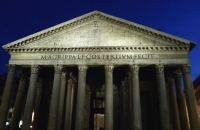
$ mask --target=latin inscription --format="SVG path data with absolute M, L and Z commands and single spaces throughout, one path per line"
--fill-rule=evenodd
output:
M 88 59 L 103 59 L 107 60 L 122 59 L 152 59 L 154 58 L 154 54 L 106 54 L 108 55 L 104 54 L 70 54 L 68 55 L 43 55 L 41 56 L 41 60 L 76 60 L 81 59 L 79 60 Z

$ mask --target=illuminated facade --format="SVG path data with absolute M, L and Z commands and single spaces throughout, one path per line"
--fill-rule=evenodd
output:
M 22 130 L 28 130 L 31 124 L 34 129 L 63 130 L 93 130 L 97 124 L 99 130 L 144 130 L 153 129 L 172 130 L 187 129 L 200 129 L 199 126 L 194 94 L 190 71 L 190 62 L 188 56 L 189 51 L 196 45 L 190 41 L 180 38 L 119 18 L 101 12 L 95 11 L 60 24 L 5 45 L 3 47 L 11 56 L 8 67 L 9 71 L 1 104 L 0 111 L 0 130 L 4 127 L 11 98 L 13 78 L 16 70 L 19 70 L 20 79 L 13 117 L 11 124 L 11 129 L 14 129 L 19 122 L 21 115 L 23 122 Z M 184 83 L 186 98 L 184 98 L 182 87 L 182 76 Z M 104 125 L 96 122 L 97 118 L 95 115 L 101 115 L 104 119 L 97 117 Z M 34 121 L 31 123 L 31 115 L 34 110 Z M 27 97 L 25 93 L 24 88 L 28 88 Z M 175 95 L 174 85 L 175 85 L 177 97 Z M 24 108 L 23 105 L 23 100 L 25 103 Z

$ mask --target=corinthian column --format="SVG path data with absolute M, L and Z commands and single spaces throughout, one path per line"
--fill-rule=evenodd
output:
M 67 92 L 66 97 L 65 112 L 65 119 L 64 126 L 64 130 L 69 130 L 73 129 L 72 126 L 72 113 L 73 113 L 72 111 L 74 104 L 75 106 L 74 102 L 75 98 L 74 97 L 74 89 L 75 85 L 77 82 L 76 78 L 74 77 L 72 71 L 70 74 L 70 77 L 67 83 Z
M 184 82 L 185 91 L 187 104 L 188 112 L 190 124 L 190 129 L 193 130 L 200 130 L 198 115 L 197 107 L 194 93 L 194 90 L 191 77 L 190 70 L 190 66 L 188 65 L 183 65 L 182 68 L 182 70 Z
M 23 100 L 24 94 L 25 90 L 24 92 L 26 82 L 26 78 L 24 73 L 23 70 L 20 70 L 19 73 L 20 78 L 19 85 L 16 98 L 15 104 L 14 108 L 12 121 L 11 124 L 11 128 L 9 129 L 13 130 L 17 130 L 15 129 L 19 127 L 19 123 L 22 112 L 22 110 Z
M 22 130 L 29 130 L 30 128 L 32 116 L 33 109 L 35 104 L 36 92 L 38 76 L 40 67 L 37 65 L 32 65 L 31 68 L 31 74 L 29 87 L 26 101 L 25 110 L 24 109 L 23 123 Z
M 56 130 L 57 128 L 57 123 L 58 113 L 59 97 L 60 92 L 61 76 L 62 66 L 60 65 L 55 65 L 54 68 L 54 79 L 52 91 L 50 106 L 49 114 L 48 125 L 48 130 Z
M 85 96 L 86 80 L 86 76 L 87 66 L 83 65 L 82 66 L 78 66 L 79 74 L 78 83 L 77 98 L 76 112 L 75 125 L 75 130 L 84 130 L 84 110 L 85 100 Z
M 174 87 L 174 81 L 173 77 L 168 77 L 167 82 L 169 90 L 169 97 L 170 101 L 171 113 L 172 119 L 173 129 L 176 130 L 181 130 L 179 116 L 178 112 L 178 108 L 176 98 Z
M 169 114 L 169 110 L 167 98 L 166 86 L 165 85 L 164 70 L 164 66 L 162 65 L 156 65 L 156 72 L 157 84 L 159 103 L 160 114 L 161 128 L 163 130 L 171 130 L 170 121 Z
M 9 108 L 9 107 L 11 100 L 12 93 L 13 89 L 13 84 L 14 78 L 16 67 L 15 65 L 8 65 L 8 73 L 5 86 L 3 95 L 0 108 L 0 130 L 4 130 L 5 128 L 7 116 Z
M 71 119 L 72 112 L 71 108 L 72 94 L 72 88 L 73 82 L 71 78 L 68 80 L 67 88 L 66 101 L 65 117 L 64 128 L 66 130 L 71 130 L 71 123 L 72 117 Z
M 57 130 L 60 130 L 64 128 L 62 128 L 63 124 L 62 126 L 64 117 L 63 114 L 64 116 L 63 112 L 64 114 L 63 108 L 64 110 L 64 105 L 65 93 L 66 89 L 65 91 L 66 85 L 66 78 L 67 72 L 65 69 L 62 71 L 61 78 L 61 84 L 60 93 L 59 106 L 58 113 L 57 126 Z
M 105 117 L 104 115 L 105 123 L 105 130 L 113 130 L 113 124 L 114 126 L 113 121 L 113 69 L 114 67 L 110 65 L 111 66 L 105 66 Z
M 127 73 L 128 76 L 127 81 L 127 88 L 128 86 L 127 91 L 128 89 L 127 94 L 127 112 L 126 110 L 127 115 L 131 115 L 132 116 L 127 116 L 127 126 L 128 124 L 127 128 L 131 130 L 133 125 L 132 122 L 133 124 L 133 115 L 132 117 L 133 113 L 133 97 L 132 99 L 133 95 L 132 91 L 133 93 L 132 88 L 132 76 L 130 68 L 129 71 Z
M 31 129 L 36 130 L 38 129 L 38 125 L 40 112 L 40 107 L 42 92 L 42 80 L 39 80 L 39 82 L 37 84 L 36 98 L 34 112 L 34 117 L 33 128 Z
M 178 104 L 179 116 L 181 128 L 181 130 L 190 130 L 189 126 L 189 122 L 187 114 L 187 108 L 185 98 L 185 96 L 183 92 L 182 79 L 181 77 L 182 75 L 180 70 L 177 70 L 174 74 L 175 83 L 176 87 L 177 103 Z
M 133 113 L 132 117 L 133 117 L 132 127 L 131 129 L 134 130 L 142 130 L 142 125 L 141 114 L 141 110 L 140 95 L 139 80 L 138 74 L 139 70 L 139 66 L 137 65 L 132 65 L 130 66 L 131 70 L 131 75 L 132 81 L 131 79 L 132 83 L 131 81 L 132 85 L 132 97 L 133 101 L 132 99 L 133 103 Z

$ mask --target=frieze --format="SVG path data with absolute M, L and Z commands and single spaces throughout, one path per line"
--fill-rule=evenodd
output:
M 8 52 L 15 53 L 20 53 L 27 52 L 25 53 L 42 52 L 111 52 L 109 51 L 117 52 L 121 51 L 125 52 L 136 51 L 189 51 L 189 46 L 156 46 L 136 46 L 134 47 L 81 47 L 63 48 L 21 48 L 15 49 L 17 48 L 11 49 L 4 49 Z
M 42 55 L 40 59 L 43 60 L 75 60 L 92 59 L 104 59 L 108 60 L 121 59 L 152 59 L 154 58 L 154 54 L 69 54 L 63 55 L 57 54 L 59 55 Z
M 50 29 L 46 30 L 31 37 L 28 37 L 18 41 L 16 44 L 13 44 L 9 46 L 4 46 L 4 48 L 14 48 L 18 47 L 22 45 L 25 45 L 51 35 L 65 30 L 73 27 L 84 23 L 93 20 L 103 20 L 116 25 L 121 26 L 149 36 L 154 37 L 161 40 L 180 45 L 187 45 L 190 43 L 183 40 L 177 39 L 173 37 L 160 33 L 162 32 L 154 31 L 149 29 L 145 29 L 144 27 L 138 25 L 131 22 L 128 22 L 124 20 L 121 20 L 117 18 L 107 15 L 104 14 L 97 11 L 93 12 L 89 15 L 87 15 L 78 19 L 70 21 L 71 22 L 66 22 L 57 26 L 53 27 Z

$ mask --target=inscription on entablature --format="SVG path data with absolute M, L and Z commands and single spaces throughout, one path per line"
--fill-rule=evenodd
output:
M 43 55 L 41 56 L 41 60 L 76 60 L 81 59 L 79 60 L 88 59 L 103 59 L 107 60 L 120 59 L 152 59 L 154 58 L 154 54 L 70 54 L 66 55 Z

